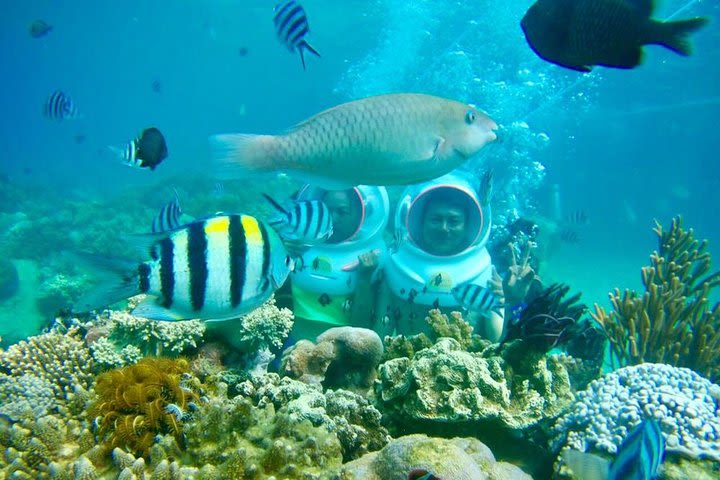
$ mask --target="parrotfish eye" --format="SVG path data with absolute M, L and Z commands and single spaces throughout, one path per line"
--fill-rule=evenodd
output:
M 465 120 L 467 124 L 472 124 L 476 119 L 476 112 L 472 109 L 467 111 L 465 116 Z

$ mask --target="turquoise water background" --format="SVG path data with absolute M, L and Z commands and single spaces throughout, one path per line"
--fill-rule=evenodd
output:
M 720 115 L 720 6 L 716 1 L 659 1 L 655 18 L 713 16 L 712 24 L 692 36 L 694 55 L 684 59 L 658 46 L 646 46 L 644 64 L 631 71 L 599 69 L 587 76 L 542 62 L 528 47 L 518 23 L 532 1 L 304 1 L 312 31 L 309 41 L 323 55 L 320 59 L 310 56 L 303 72 L 299 59 L 276 40 L 272 22 L 273 1 L 76 1 L 72 2 L 3 0 L 0 21 L 0 106 L 0 172 L 15 184 L 38 186 L 59 201 L 76 190 L 101 199 L 202 170 L 208 157 L 207 136 L 223 132 L 276 133 L 325 108 L 365 95 L 404 91 L 423 92 L 471 102 L 488 112 L 503 128 L 500 141 L 486 148 L 469 166 L 478 171 L 488 164 L 496 169 L 499 193 L 523 216 L 550 216 L 550 185 L 558 184 L 564 213 L 582 209 L 591 221 L 580 230 L 578 243 L 554 242 L 541 275 L 548 280 L 563 280 L 584 293 L 585 302 L 604 302 L 611 287 L 640 288 L 640 268 L 657 245 L 651 229 L 655 218 L 667 226 L 672 216 L 681 213 L 700 238 L 708 238 L 715 258 L 720 260 L 720 180 L 718 120 Z M 121 144 L 153 124 L 166 134 L 171 156 L 154 172 L 132 170 L 107 155 L 105 146 Z M 84 118 L 58 123 L 41 116 L 43 101 L 57 88 L 71 95 Z M 46 37 L 34 40 L 28 33 L 29 23 L 42 18 L 54 27 Z M 155 80 L 163 86 L 160 94 L 150 88 Z M 74 140 L 78 133 L 87 137 L 82 144 Z

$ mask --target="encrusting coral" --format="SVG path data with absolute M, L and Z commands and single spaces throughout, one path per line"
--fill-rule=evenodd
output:
M 188 411 L 196 407 L 198 396 L 188 385 L 184 376 L 189 370 L 189 364 L 185 359 L 144 358 L 135 365 L 107 371 L 96 378 L 95 388 L 98 398 L 90 409 L 90 414 L 99 426 L 98 435 L 108 451 L 116 447 L 124 448 L 138 455 L 147 455 L 156 435 L 168 433 L 173 435 L 180 443 L 183 431 L 183 422 L 187 417 Z
M 646 291 L 642 294 L 627 289 L 622 295 L 618 288 L 609 295 L 614 309 L 610 314 L 601 306 L 596 305 L 593 316 L 602 326 L 610 342 L 613 356 L 622 366 L 646 362 L 661 363 L 690 368 L 713 381 L 720 378 L 720 303 L 709 309 L 709 297 L 712 289 L 720 284 L 720 272 L 711 272 L 711 258 L 707 250 L 708 240 L 699 241 L 695 239 L 693 229 L 685 230 L 682 226 L 682 219 L 678 216 L 673 219 L 669 230 L 665 230 L 657 221 L 654 231 L 658 235 L 659 247 L 651 256 L 651 265 L 642 268 L 642 281 Z

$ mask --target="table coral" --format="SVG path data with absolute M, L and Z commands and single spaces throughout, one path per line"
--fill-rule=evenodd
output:
M 558 420 L 553 430 L 555 434 L 555 449 L 570 448 L 581 451 L 594 450 L 614 454 L 628 431 L 648 416 L 657 419 L 666 439 L 666 452 L 676 454 L 695 459 L 704 458 L 720 461 L 720 418 L 718 411 L 720 404 L 720 387 L 686 368 L 680 368 L 667 365 L 647 363 L 620 369 L 592 382 L 586 390 L 578 394 L 576 401 L 570 410 Z

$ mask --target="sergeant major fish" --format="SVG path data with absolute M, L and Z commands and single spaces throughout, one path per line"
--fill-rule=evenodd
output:
M 319 57 L 321 56 L 313 47 L 309 45 L 305 38 L 309 32 L 309 27 L 306 14 L 304 9 L 299 3 L 294 0 L 288 0 L 277 4 L 274 9 L 275 13 L 274 19 L 274 23 L 277 35 L 281 42 L 285 44 L 291 52 L 298 51 L 304 71 L 306 68 L 304 53 L 306 50 Z
M 490 289 L 476 284 L 467 283 L 452 287 L 451 292 L 460 305 L 468 311 L 475 312 L 482 314 L 488 314 L 492 312 L 496 312 L 502 309 L 502 307 L 494 294 Z
M 267 201 L 281 214 L 269 220 L 269 224 L 277 231 L 283 240 L 297 242 L 307 245 L 314 245 L 326 241 L 333 233 L 332 216 L 326 204 L 319 200 L 295 200 L 288 210 L 267 194 L 263 194 Z
M 107 147 L 124 163 L 129 166 L 137 168 L 148 168 L 153 171 L 168 155 L 167 145 L 164 137 L 160 130 L 154 127 L 150 127 L 142 131 L 138 138 L 130 141 L 121 148 L 111 146 Z
M 370 185 L 401 185 L 421 182 L 438 177 L 456 168 L 496 138 L 497 124 L 484 113 L 470 105 L 430 95 L 405 93 L 374 96 L 339 105 L 307 119 L 281 135 L 228 134 L 211 136 L 210 140 L 213 151 L 213 158 L 224 175 L 239 177 L 250 172 L 263 173 L 283 171 L 300 179 L 327 189 L 345 189 L 359 184 Z
M 269 299 L 273 292 L 284 283 L 293 266 L 293 262 L 274 230 L 252 216 L 237 214 L 222 214 L 195 221 L 161 236 L 136 236 L 138 246 L 150 248 L 152 260 L 138 264 L 131 276 L 124 270 L 122 284 L 107 286 L 105 291 L 91 292 L 75 306 L 85 311 L 109 304 L 140 293 L 151 295 L 133 310 L 134 315 L 157 320 L 182 320 L 187 319 L 224 320 L 238 317 L 256 308 Z
M 557 65 L 582 72 L 589 72 L 594 65 L 626 69 L 640 65 L 643 45 L 654 44 L 663 46 L 683 56 L 690 55 L 690 45 L 687 39 L 688 34 L 700 28 L 708 22 L 703 18 L 663 22 L 651 18 L 654 0 L 537 0 L 528 10 L 521 21 L 521 26 L 529 44 L 538 56 Z

